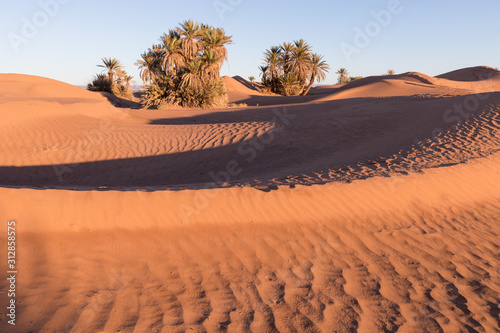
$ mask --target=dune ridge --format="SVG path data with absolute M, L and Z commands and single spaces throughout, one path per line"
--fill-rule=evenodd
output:
M 478 66 L 476 67 L 464 68 L 439 75 L 437 78 L 442 78 L 455 81 L 479 81 L 495 79 L 496 81 L 500 76 L 500 72 L 498 69 L 486 66 Z

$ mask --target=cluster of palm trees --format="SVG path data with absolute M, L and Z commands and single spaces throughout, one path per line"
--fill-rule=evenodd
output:
M 147 84 L 146 91 L 143 101 L 146 107 L 153 106 L 167 105 L 171 106 L 180 105 L 184 107 L 210 107 L 224 104 L 227 97 L 220 75 L 221 66 L 228 58 L 226 45 L 232 43 L 232 36 L 228 36 L 223 28 L 216 28 L 189 20 L 182 23 L 176 28 L 161 36 L 160 43 L 154 45 L 143 54 L 136 64 L 140 68 L 142 80 Z
M 338 75 L 338 79 L 337 83 L 339 84 L 343 84 L 352 82 L 364 78 L 361 76 L 349 76 L 349 71 L 345 68 L 341 68 L 335 73 Z
M 284 43 L 279 46 L 274 46 L 264 52 L 264 64 L 260 68 L 262 79 L 262 84 L 265 89 L 275 93 L 287 96 L 294 95 L 306 95 L 309 91 L 314 83 L 322 81 L 326 78 L 326 74 L 330 68 L 328 64 L 324 61 L 323 56 L 316 53 L 312 53 L 312 47 L 302 39 L 289 43 Z
M 122 63 L 115 58 L 102 58 L 102 64 L 96 66 L 104 68 L 104 72 L 95 75 L 91 83 L 88 84 L 88 90 L 97 91 L 103 91 L 108 92 L 120 97 L 131 97 L 130 92 L 130 88 L 133 78 L 125 71 Z
M 142 80 L 147 84 L 143 101 L 144 107 L 157 106 L 210 107 L 227 105 L 227 94 L 220 76 L 221 67 L 228 57 L 226 46 L 232 42 L 232 36 L 228 36 L 223 28 L 217 28 L 189 20 L 161 36 L 159 44 L 153 44 L 136 63 L 140 70 Z M 263 89 L 286 96 L 308 94 L 313 84 L 325 80 L 330 67 L 321 55 L 312 52 L 312 47 L 302 39 L 272 47 L 264 52 L 264 64 L 260 67 Z M 88 86 L 88 90 L 107 91 L 121 97 L 128 97 L 132 78 L 125 70 L 121 62 L 114 58 L 102 58 L 103 64 L 97 66 L 104 68 L 103 73 L 97 74 Z M 339 84 L 344 84 L 363 77 L 350 77 L 347 68 L 341 68 L 336 72 Z M 386 75 L 394 75 L 394 70 L 388 70 Z M 254 82 L 256 77 L 250 76 L 249 81 Z

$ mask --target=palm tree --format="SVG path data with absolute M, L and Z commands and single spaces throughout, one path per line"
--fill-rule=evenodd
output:
M 255 77 L 254 76 L 250 76 L 249 78 L 248 76 L 249 81 L 253 83 L 255 81 Z
M 202 41 L 202 46 L 207 49 L 214 51 L 218 55 L 220 59 L 220 65 L 221 65 L 228 60 L 228 53 L 225 45 L 232 43 L 232 36 L 227 36 L 224 29 L 220 28 L 215 29 L 210 29 L 205 31 Z
M 142 81 L 146 83 L 151 82 L 159 76 L 161 71 L 161 65 L 160 60 L 155 53 L 150 50 L 150 51 L 141 55 L 141 59 L 136 62 L 136 64 L 140 70 L 140 74 Z
M 155 51 L 160 55 L 161 59 L 161 63 L 166 74 L 175 74 L 184 66 L 185 62 L 185 57 L 183 53 L 182 45 L 182 41 L 179 33 L 173 31 L 169 31 L 169 34 L 164 34 L 161 39 L 162 41 L 162 45 L 156 46 Z
M 119 69 L 116 73 L 116 84 L 117 82 L 119 88 L 124 92 L 128 92 L 130 90 L 130 86 L 133 81 L 133 77 L 128 74 L 125 70 L 124 70 Z
M 201 47 L 199 41 L 203 36 L 205 32 L 206 26 L 204 25 L 200 27 L 199 23 L 195 22 L 191 19 L 183 22 L 179 27 L 173 30 L 178 33 L 182 38 L 182 48 L 187 59 L 189 60 L 193 59 Z
M 338 82 L 338 83 L 342 84 L 347 82 L 349 74 L 348 70 L 345 68 L 341 68 L 335 73 L 339 75 Z
M 121 69 L 116 72 L 116 83 L 121 86 L 123 83 L 126 76 L 128 75 L 126 71 Z
M 125 75 L 123 79 L 123 80 L 125 83 L 125 92 L 128 92 L 130 89 L 131 84 L 134 83 L 133 78 L 133 77 L 129 75 Z
M 310 54 L 311 46 L 306 42 L 302 39 L 294 42 L 295 46 L 292 53 L 292 71 L 294 75 L 299 82 L 301 86 L 301 90 L 302 92 L 306 84 L 309 71 L 310 63 Z
M 268 78 L 268 66 L 261 65 L 263 66 L 259 66 L 259 69 L 261 73 L 260 74 L 262 78 L 262 80 L 267 80 Z
M 386 74 L 386 75 L 391 76 L 395 74 L 395 71 L 391 69 L 389 69 Z
M 266 75 L 271 81 L 272 90 L 277 91 L 278 84 L 279 78 L 281 75 L 281 70 L 280 66 L 281 58 L 281 50 L 278 46 L 274 46 L 267 50 L 264 55 L 264 59 L 266 66 Z
M 124 67 L 121 62 L 114 58 L 102 58 L 102 64 L 96 66 L 104 68 L 103 72 L 95 76 L 91 83 L 88 84 L 87 89 L 94 91 L 105 91 L 119 97 L 126 98 L 132 97 L 128 93 L 133 77 L 131 76 L 123 69 Z
M 220 60 L 220 56 L 213 50 L 209 49 L 205 49 L 203 54 L 201 58 L 202 62 L 202 74 L 203 78 L 214 79 L 219 78 L 219 74 L 220 68 L 219 69 Z
M 281 84 L 282 94 L 286 96 L 296 95 L 297 93 L 297 89 L 300 88 L 295 76 L 292 74 L 284 74 L 281 78 Z
M 299 40 L 294 41 L 294 44 L 295 48 L 299 48 L 304 50 L 310 53 L 311 47 L 304 39 L 301 39 Z
M 291 73 L 292 69 L 292 58 L 295 47 L 293 43 L 290 43 L 284 42 L 280 47 L 282 51 L 282 64 L 285 75 Z
M 186 64 L 185 72 L 182 77 L 180 87 L 188 88 L 194 91 L 198 91 L 202 89 L 204 83 L 203 76 L 203 62 L 200 58 L 195 58 L 195 59 L 188 61 Z
M 102 58 L 101 60 L 103 61 L 103 65 L 98 65 L 96 66 L 104 68 L 107 70 L 108 80 L 110 81 L 110 85 L 114 83 L 114 77 L 118 75 L 119 71 L 123 68 L 123 66 L 120 61 L 115 58 Z
M 320 82 L 326 79 L 326 73 L 329 71 L 330 67 L 323 59 L 323 56 L 316 53 L 311 55 L 309 75 L 310 75 L 309 84 L 306 88 L 302 93 L 303 96 L 307 95 L 310 90 L 316 79 Z

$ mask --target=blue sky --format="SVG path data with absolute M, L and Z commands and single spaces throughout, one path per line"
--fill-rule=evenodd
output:
M 163 0 L 123 1 L 91 0 L 25 0 L 21 1 L 2 1 L 0 15 L 0 72 L 30 74 L 49 77 L 73 84 L 86 84 L 99 69 L 100 57 L 116 57 L 124 63 L 128 72 L 140 83 L 139 72 L 134 64 L 141 54 L 165 32 L 189 18 L 218 27 L 224 27 L 235 43 L 228 47 L 229 61 L 223 68 L 222 75 L 258 76 L 263 51 L 273 45 L 302 38 L 314 46 L 314 51 L 324 55 L 332 69 L 325 83 L 334 83 L 337 77 L 334 72 L 341 67 L 346 67 L 352 76 L 365 76 L 382 74 L 391 68 L 397 72 L 416 71 L 431 75 L 436 75 L 459 68 L 479 65 L 500 66 L 499 18 L 500 2 L 492 0 L 478 2 L 466 0 L 360 0 L 354 1 L 234 0 L 175 1 Z M 383 16 L 377 22 L 373 12 Z M 32 23 L 37 30 L 26 29 Z

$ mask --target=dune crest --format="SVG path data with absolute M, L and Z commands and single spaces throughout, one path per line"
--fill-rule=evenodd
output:
M 454 71 L 439 75 L 437 78 L 442 78 L 455 81 L 466 81 L 464 82 L 473 81 L 492 80 L 492 79 L 496 80 L 500 80 L 500 72 L 498 69 L 486 66 L 477 66 L 479 67 L 474 67 L 456 70 Z
M 376 97 L 420 96 L 424 95 L 437 97 L 463 95 L 494 92 L 500 90 L 500 72 L 495 69 L 487 67 L 474 67 L 460 70 L 433 77 L 417 72 L 410 72 L 397 75 L 387 76 L 377 76 L 360 79 L 347 84 L 339 88 L 331 95 L 318 101 L 325 101 L 353 98 Z
M 91 100 L 98 100 L 105 101 L 105 99 L 100 95 L 63 82 L 47 78 L 29 75 L 17 74 L 0 74 L 0 101 L 12 100 L 17 98 L 21 100 L 35 99 L 43 99 L 41 100 L 51 99 L 55 100 L 59 99 L 69 99 L 82 100 L 86 99 Z

